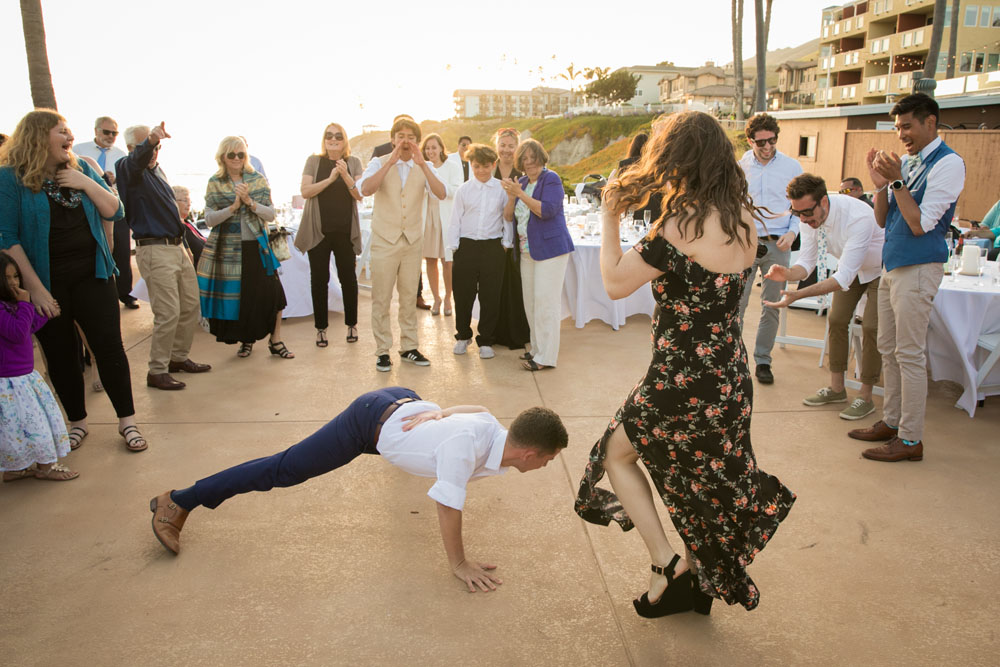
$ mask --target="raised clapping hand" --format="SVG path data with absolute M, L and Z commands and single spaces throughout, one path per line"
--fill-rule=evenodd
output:
M 496 569 L 496 565 L 472 562 L 465 560 L 453 569 L 453 572 L 456 577 L 465 582 L 470 593 L 477 593 L 477 587 L 484 592 L 488 592 L 496 590 L 496 586 L 502 584 L 502 581 L 496 576 L 490 572 Z
M 515 181 L 509 177 L 501 180 L 501 184 L 504 190 L 510 199 L 516 199 L 520 197 L 523 192 L 523 189 L 518 181 Z
M 153 127 L 149 135 L 149 140 L 151 144 L 157 144 L 164 138 L 171 138 L 171 136 L 165 129 L 165 122 L 161 122 L 160 125 Z
M 251 199 L 249 195 L 249 191 L 248 186 L 244 183 L 239 183 L 234 187 L 235 193 L 241 202 L 249 206 L 251 203 Z
M 901 179 L 901 159 L 896 153 L 881 151 L 873 148 L 868 153 L 866 157 L 866 163 L 869 169 L 870 176 L 876 189 L 884 188 L 890 181 Z
M 444 418 L 444 413 L 440 410 L 431 410 L 408 416 L 401 418 L 404 423 L 402 430 L 404 432 L 410 431 L 418 425 L 425 422 Z
M 349 175 L 349 171 L 346 162 L 342 159 L 338 159 L 335 164 L 335 166 L 331 173 L 331 178 L 335 178 L 339 175 L 346 183 L 346 179 Z

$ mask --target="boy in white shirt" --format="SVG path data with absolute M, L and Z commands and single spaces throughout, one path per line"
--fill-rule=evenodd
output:
M 488 359 L 496 356 L 493 349 L 500 312 L 500 306 L 505 260 L 505 249 L 513 246 L 513 225 L 503 220 L 503 210 L 508 199 L 499 180 L 493 177 L 498 155 L 491 147 L 481 144 L 471 144 L 466 153 L 474 175 L 458 189 L 455 197 L 449 229 L 447 247 L 453 251 L 453 284 L 456 324 L 456 343 L 453 351 L 456 355 L 465 354 L 472 337 L 471 321 L 473 305 L 478 294 L 480 305 L 480 315 L 476 340 L 480 349 L 479 358 Z
M 404 387 L 390 387 L 360 395 L 351 405 L 313 435 L 275 455 L 248 461 L 210 476 L 185 489 L 163 493 L 150 501 L 153 532 L 163 546 L 174 553 L 179 553 L 179 536 L 189 512 L 200 505 L 213 509 L 236 494 L 293 486 L 345 465 L 361 454 L 376 454 L 413 475 L 437 478 L 427 495 L 436 501 L 442 538 L 453 574 L 466 583 L 470 592 L 494 590 L 501 581 L 491 572 L 496 566 L 466 560 L 462 538 L 462 514 L 468 481 L 504 473 L 509 466 L 525 472 L 542 468 L 568 444 L 568 435 L 559 417 L 549 409 L 537 407 L 522 411 L 507 430 L 482 406 L 456 406 L 444 410 Z

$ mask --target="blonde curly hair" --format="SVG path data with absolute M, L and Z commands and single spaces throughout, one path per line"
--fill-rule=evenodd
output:
M 57 112 L 50 109 L 37 109 L 25 115 L 19 122 L 9 139 L 0 146 L 0 165 L 12 167 L 23 185 L 35 193 L 40 192 L 46 176 L 46 165 L 49 155 L 49 135 L 51 130 L 66 119 Z M 71 152 L 67 167 L 82 171 L 76 156 Z

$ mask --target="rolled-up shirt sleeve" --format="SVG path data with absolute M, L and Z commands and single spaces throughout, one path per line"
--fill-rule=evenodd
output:
M 428 496 L 439 503 L 460 511 L 463 509 L 466 493 L 466 486 L 476 470 L 476 452 L 473 438 L 469 433 L 461 432 L 445 440 L 437 448 L 437 480 L 428 492 Z
M 927 185 L 921 202 L 919 206 L 921 213 L 921 228 L 926 232 L 932 231 L 937 225 L 947 210 L 963 190 L 966 172 L 964 162 L 958 154 L 951 154 L 940 159 L 931 169 L 927 176 Z
M 861 269 L 875 230 L 879 229 L 871 224 L 865 217 L 851 219 L 847 224 L 847 235 L 848 239 L 840 256 L 837 270 L 832 276 L 838 283 L 842 290 L 848 290 Z
M 371 176 L 375 174 L 382 166 L 381 159 L 377 157 L 373 157 L 369 162 L 364 171 L 360 179 L 355 183 L 359 193 L 361 192 L 364 182 Z

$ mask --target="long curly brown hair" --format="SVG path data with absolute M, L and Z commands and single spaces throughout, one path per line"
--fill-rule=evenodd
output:
M 618 197 L 615 206 L 618 213 L 627 209 L 645 207 L 654 193 L 662 193 L 661 217 L 654 222 L 650 231 L 651 237 L 659 232 L 665 220 L 674 218 L 684 239 L 695 240 L 704 236 L 704 221 L 713 210 L 719 213 L 721 226 L 729 239 L 726 244 L 737 242 L 747 247 L 751 241 L 751 227 L 742 219 L 741 209 L 748 211 L 754 219 L 760 220 L 761 216 L 748 194 L 746 178 L 735 157 L 733 147 L 726 133 L 713 117 L 702 112 L 693 111 L 665 116 L 654 123 L 652 137 L 643 148 L 639 161 L 604 188 L 604 199 Z
M 37 109 L 28 113 L 20 120 L 13 133 L 0 149 L 0 164 L 13 167 L 22 184 L 36 194 L 40 192 L 45 176 L 45 168 L 49 153 L 49 133 L 61 121 L 67 120 L 57 112 L 49 109 Z M 67 168 L 80 169 L 76 156 L 71 152 Z

